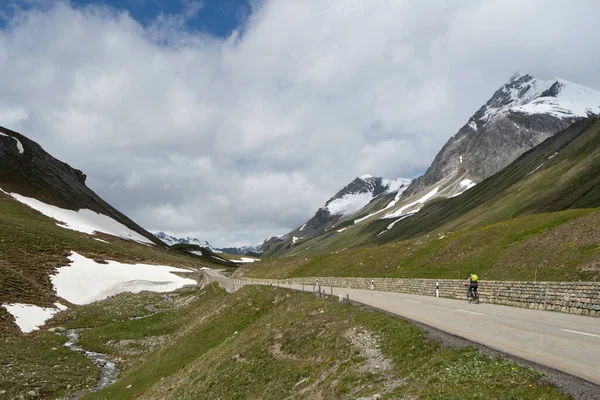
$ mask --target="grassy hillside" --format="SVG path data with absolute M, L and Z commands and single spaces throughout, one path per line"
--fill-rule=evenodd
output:
M 93 236 L 60 227 L 51 219 L 0 192 L 0 304 L 9 303 L 24 303 L 50 307 L 56 300 L 49 277 L 56 268 L 70 264 L 67 257 L 72 250 L 97 261 L 108 259 L 124 262 L 135 262 L 186 267 L 213 266 L 202 258 L 156 246 L 147 246 L 108 235 L 98 234 Z M 17 327 L 9 322 L 13 318 L 0 306 L 0 335 L 10 330 L 14 331 Z M 102 238 L 110 243 L 104 243 L 93 239 Z
M 396 223 L 392 229 L 385 230 L 395 220 L 374 218 L 340 232 L 331 231 L 313 238 L 303 240 L 289 249 L 278 248 L 269 255 L 273 257 L 303 255 L 313 255 L 357 247 L 379 245 L 417 237 L 436 232 L 455 231 L 473 227 L 480 227 L 531 214 L 575 209 L 600 207 L 600 119 L 590 118 L 576 123 L 524 154 L 504 169 L 457 197 L 446 199 L 437 199 L 428 203 L 416 214 Z
M 312 256 L 300 256 L 266 260 L 241 267 L 236 274 L 252 277 L 284 278 L 302 276 L 396 277 L 405 278 L 464 278 L 468 273 L 475 272 L 483 279 L 500 280 L 533 280 L 537 273 L 537 280 L 575 280 L 596 281 L 600 279 L 600 208 L 570 210 L 552 213 L 533 214 L 489 225 L 451 232 L 441 231 L 420 237 L 373 247 L 364 247 Z
M 183 291 L 168 296 L 145 293 L 137 295 L 125 294 L 100 302 L 72 309 L 56 316 L 51 324 L 69 328 L 84 328 L 81 344 L 86 348 L 112 354 L 118 362 L 121 373 L 117 383 L 99 392 L 87 395 L 85 399 L 159 399 L 210 398 L 233 399 L 339 399 L 381 394 L 386 398 L 437 399 L 471 398 L 500 399 L 566 399 L 557 389 L 542 383 L 540 375 L 532 370 L 496 357 L 487 356 L 472 348 L 456 349 L 446 348 L 426 338 L 424 332 L 407 322 L 380 312 L 318 299 L 307 293 L 297 293 L 273 287 L 247 287 L 233 295 L 211 285 L 203 289 Z M 0 377 L 0 390 L 10 398 L 32 391 L 42 398 L 53 398 L 93 386 L 98 372 L 81 353 L 70 352 L 60 346 L 65 337 L 42 331 L 0 342 L 0 365 L 11 365 Z M 152 314 L 147 309 L 150 304 L 159 312 Z

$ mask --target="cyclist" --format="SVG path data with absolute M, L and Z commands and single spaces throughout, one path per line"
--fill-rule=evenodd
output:
M 473 295 L 471 294 L 478 295 L 477 288 L 478 290 L 478 278 L 476 274 L 470 274 L 470 275 L 463 284 L 465 286 L 469 286 L 468 292 L 468 296 L 469 296 Z

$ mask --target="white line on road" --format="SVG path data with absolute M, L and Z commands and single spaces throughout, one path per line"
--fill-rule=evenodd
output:
M 476 312 L 460 309 L 456 309 L 457 311 L 469 313 L 480 315 L 487 315 L 482 313 Z
M 418 303 L 419 304 L 422 302 L 411 300 L 405 300 L 405 301 L 413 303 Z
M 379 297 L 384 297 L 384 295 L 380 294 L 374 294 L 374 296 Z
M 600 338 L 600 335 L 593 334 L 584 332 L 577 331 L 565 329 L 560 329 L 563 331 L 564 331 L 577 334 L 589 336 L 596 337 Z

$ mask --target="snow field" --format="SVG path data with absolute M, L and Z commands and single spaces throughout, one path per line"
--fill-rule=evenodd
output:
M 30 207 L 55 220 L 60 221 L 57 225 L 61 227 L 89 234 L 100 232 L 145 244 L 154 245 L 151 240 L 128 228 L 124 225 L 107 216 L 88 209 L 81 209 L 78 211 L 64 209 L 44 203 L 36 199 L 23 196 L 16 193 L 8 193 L 0 189 L 3 192 L 18 201 Z

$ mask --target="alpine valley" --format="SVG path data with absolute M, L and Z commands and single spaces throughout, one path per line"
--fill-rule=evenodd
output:
M 600 389 L 576 377 L 563 386 L 539 372 L 536 366 L 473 347 L 473 343 L 435 330 L 426 330 L 405 319 L 346 301 L 325 293 L 304 293 L 272 283 L 256 286 L 254 278 L 337 277 L 457 279 L 474 270 L 487 280 L 599 281 L 600 275 L 600 92 L 561 79 L 543 80 L 517 73 L 493 94 L 446 143 L 422 176 L 412 179 L 365 175 L 355 178 L 302 223 L 284 236 L 271 238 L 256 247 L 214 249 L 207 241 L 148 232 L 87 187 L 85 174 L 48 154 L 42 147 L 17 131 L 0 128 L 0 398 L 15 399 L 393 399 L 543 399 L 594 398 Z
M 493 94 L 444 145 L 424 174 L 414 180 L 373 178 L 368 175 L 358 178 L 338 193 L 305 224 L 285 235 L 267 240 L 262 247 L 264 257 L 311 255 L 382 244 L 415 237 L 435 231 L 457 230 L 502 221 L 508 218 L 546 211 L 558 211 L 572 208 L 599 207 L 596 184 L 600 169 L 597 159 L 598 147 L 591 144 L 578 150 L 590 157 L 584 172 L 558 179 L 559 174 L 582 167 L 579 159 L 563 158 L 561 149 L 578 146 L 571 141 L 597 141 L 597 118 L 600 114 L 600 92 L 562 79 L 542 80 L 523 73 L 517 73 Z M 513 190 L 520 185 L 526 187 L 532 198 L 519 194 L 516 207 L 509 201 L 512 197 L 501 190 Z M 544 177 L 557 180 L 547 187 L 540 187 L 538 181 Z M 584 199 L 564 200 L 565 192 L 570 198 L 587 189 Z M 537 198 L 533 195 L 534 191 L 544 193 Z M 488 203 L 493 200 L 500 202 L 492 207 Z

